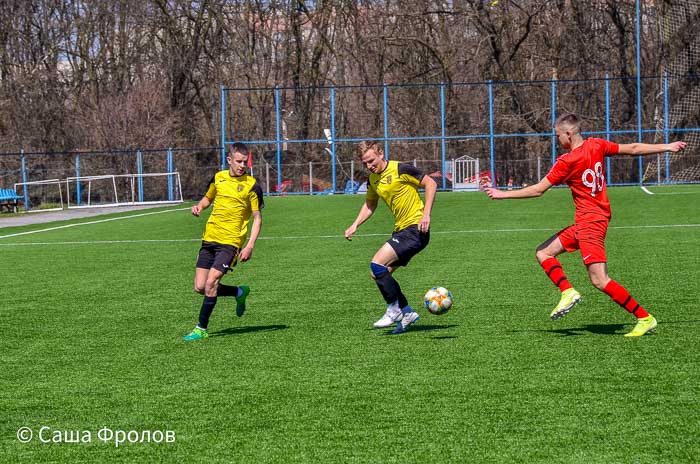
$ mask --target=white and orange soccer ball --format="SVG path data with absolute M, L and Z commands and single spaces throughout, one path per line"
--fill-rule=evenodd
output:
M 450 310 L 453 304 L 453 298 L 451 292 L 443 287 L 433 287 L 427 291 L 424 297 L 424 306 L 429 312 L 436 315 L 440 315 L 444 314 Z

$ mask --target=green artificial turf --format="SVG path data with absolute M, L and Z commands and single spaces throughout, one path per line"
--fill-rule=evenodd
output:
M 574 219 L 569 190 L 557 188 L 539 199 L 496 202 L 479 193 L 439 193 L 433 210 L 431 245 L 394 275 L 421 318 L 407 333 L 395 336 L 371 326 L 384 312 L 384 303 L 369 273 L 369 260 L 390 234 L 393 222 L 384 204 L 349 243 L 342 236 L 362 205 L 363 196 L 267 197 L 263 230 L 251 261 L 238 265 L 223 283 L 251 285 L 245 317 L 235 317 L 235 301 L 220 297 L 210 323 L 210 339 L 185 344 L 181 338 L 195 326 L 202 297 L 192 291 L 194 264 L 206 216 L 197 219 L 181 207 L 145 215 L 143 211 L 78 221 L 0 229 L 0 261 L 2 265 L 0 420 L 2 462 L 391 462 L 624 463 L 697 462 L 700 458 L 700 314 L 700 186 L 655 187 L 653 197 L 634 187 L 608 189 L 614 212 L 607 240 L 609 273 L 660 321 L 657 334 L 632 340 L 621 336 L 633 327 L 634 318 L 590 285 L 578 252 L 560 257 L 570 281 L 583 294 L 583 301 L 564 319 L 552 323 L 547 316 L 560 297 L 535 260 L 534 247 Z M 425 290 L 438 284 L 451 290 L 456 304 L 448 314 L 436 317 L 419 307 Z M 145 442 L 101 442 L 97 432 L 105 427 L 115 431 L 147 433 Z M 32 429 L 33 441 L 21 444 L 16 435 L 21 426 Z M 172 432 L 173 442 L 155 441 L 154 431 Z

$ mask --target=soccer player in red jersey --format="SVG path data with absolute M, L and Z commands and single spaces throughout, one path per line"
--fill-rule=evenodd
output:
M 522 198 L 539 197 L 554 185 L 567 183 L 571 191 L 575 206 L 575 223 L 555 234 L 537 247 L 536 257 L 547 275 L 562 293 L 560 302 L 551 312 L 550 317 L 555 320 L 564 316 L 580 301 L 581 295 L 572 287 L 556 257 L 564 252 L 580 251 L 592 284 L 637 318 L 637 325 L 624 336 L 633 337 L 641 336 L 654 331 L 657 325 L 655 318 L 639 305 L 623 286 L 608 276 L 604 243 L 611 214 L 610 204 L 607 195 L 603 164 L 605 156 L 624 155 L 645 155 L 666 152 L 677 152 L 685 148 L 686 142 L 679 141 L 668 144 L 646 144 L 642 143 L 620 144 L 597 138 L 582 139 L 578 117 L 569 113 L 558 117 L 554 126 L 555 133 L 561 146 L 570 152 L 560 156 L 548 174 L 538 183 L 520 190 L 502 191 L 495 188 L 486 188 L 485 192 L 491 199 Z

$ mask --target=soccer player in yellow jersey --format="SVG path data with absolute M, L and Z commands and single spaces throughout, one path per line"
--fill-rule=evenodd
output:
M 230 169 L 217 172 L 210 182 L 206 194 L 191 210 L 192 214 L 197 217 L 213 203 L 213 209 L 205 227 L 195 270 L 194 288 L 196 292 L 204 295 L 197 326 L 183 340 L 190 341 L 208 337 L 207 326 L 218 297 L 234 297 L 236 301 L 236 314 L 241 317 L 245 310 L 245 300 L 251 290 L 246 286 L 233 286 L 221 284 L 220 280 L 238 260 L 243 262 L 251 259 L 254 246 L 261 230 L 262 220 L 261 210 L 264 206 L 264 202 L 261 187 L 255 178 L 247 174 L 246 169 L 249 154 L 247 146 L 241 143 L 232 144 L 227 160 Z M 249 239 L 245 247 L 241 248 L 245 241 L 248 231 L 248 224 L 252 216 L 253 222 Z
M 350 240 L 358 227 L 372 216 L 380 198 L 386 203 L 395 219 L 395 226 L 392 236 L 375 254 L 370 264 L 371 274 L 387 304 L 386 312 L 381 319 L 374 323 L 374 328 L 386 328 L 397 322 L 394 334 L 403 333 L 413 323 L 419 319 L 419 315 L 412 309 L 392 274 L 398 267 L 407 265 L 411 258 L 424 249 L 429 243 L 430 216 L 437 188 L 437 183 L 412 165 L 386 160 L 378 144 L 370 141 L 360 143 L 359 147 L 362 163 L 370 173 L 365 201 L 356 219 L 345 232 L 345 239 Z M 418 192 L 419 186 L 425 188 L 425 205 Z

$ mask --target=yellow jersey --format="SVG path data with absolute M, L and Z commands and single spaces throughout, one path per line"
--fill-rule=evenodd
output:
M 205 195 L 214 203 L 201 240 L 223 244 L 232 245 L 239 249 L 246 239 L 249 220 L 253 211 L 259 211 L 265 206 L 261 187 L 255 178 L 247 174 L 239 176 L 231 176 L 229 170 L 223 170 L 215 174 L 209 184 L 208 189 Z
M 389 208 L 395 219 L 394 232 L 402 230 L 409 226 L 418 224 L 423 216 L 424 204 L 418 192 L 418 187 L 425 175 L 412 165 L 395 161 L 388 161 L 386 168 L 381 173 L 370 173 L 366 196 L 367 200 L 375 200 L 381 197 Z

